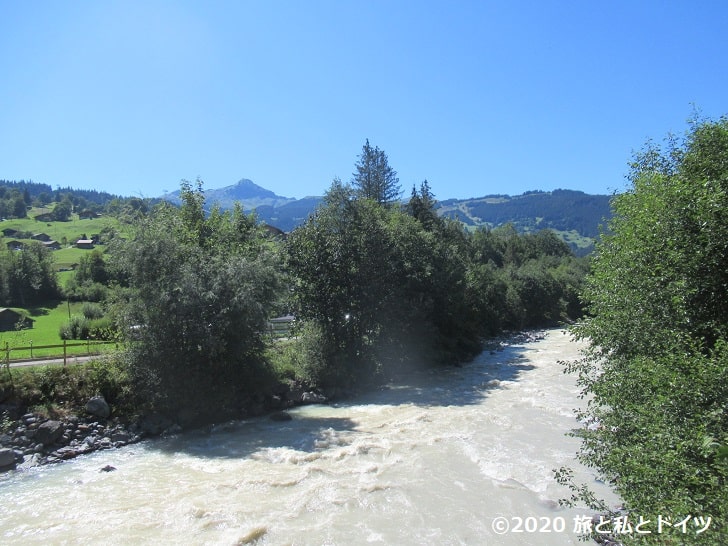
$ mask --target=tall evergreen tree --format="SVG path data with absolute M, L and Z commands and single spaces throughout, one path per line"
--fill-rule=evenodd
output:
M 401 192 L 399 182 L 396 171 L 389 165 L 386 153 L 377 147 L 372 147 L 367 139 L 363 147 L 362 152 L 356 165 L 356 171 L 353 175 L 352 183 L 359 197 L 370 199 L 381 204 L 389 204 L 399 199 Z

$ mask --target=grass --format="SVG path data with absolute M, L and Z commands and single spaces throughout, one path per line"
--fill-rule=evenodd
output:
M 59 271 L 64 270 L 71 269 L 80 262 L 81 257 L 93 251 L 92 250 L 86 249 L 81 249 L 74 247 L 67 247 L 53 252 L 54 260 Z
M 69 320 L 69 315 L 80 315 L 83 303 L 62 301 L 50 303 L 46 306 L 29 308 L 13 308 L 16 310 L 22 312 L 34 320 L 33 328 L 9 332 L 0 332 L 0 348 L 4 349 L 7 341 L 9 347 L 20 347 L 52 345 L 58 345 L 63 343 L 59 333 L 60 327 Z M 63 356 L 63 348 L 55 348 L 53 349 L 40 349 L 11 351 L 10 359 L 22 359 L 31 357 Z M 67 355 L 76 355 L 87 354 L 89 345 L 85 344 L 81 346 L 67 347 Z M 73 344 L 82 343 L 79 341 L 72 341 Z M 101 349 L 110 346 L 102 345 Z M 6 354 L 2 354 L 3 359 Z
M 574 244 L 577 248 L 582 249 L 587 248 L 593 245 L 595 241 L 594 239 L 580 235 L 576 230 L 566 231 L 560 231 L 554 230 L 566 243 L 570 244 Z
M 124 234 L 125 228 L 116 218 L 105 216 L 93 219 L 79 219 L 77 215 L 73 215 L 71 220 L 64 222 L 44 222 L 36 220 L 32 217 L 49 209 L 33 209 L 28 212 L 28 218 L 4 220 L 1 224 L 3 229 L 8 228 L 35 234 L 40 233 L 46 233 L 54 240 L 61 242 L 65 239 L 71 245 L 85 234 L 89 237 L 100 232 L 105 228 L 113 228 Z
M 0 223 L 2 229 L 8 228 L 23 232 L 28 232 L 34 234 L 45 233 L 53 239 L 64 245 L 60 250 L 54 251 L 53 255 L 58 269 L 60 270 L 72 268 L 79 263 L 80 258 L 91 251 L 87 249 L 79 249 L 72 246 L 75 242 L 83 236 L 91 237 L 92 235 L 101 233 L 105 228 L 112 228 L 127 238 L 130 234 L 130 227 L 119 222 L 116 218 L 103 216 L 95 219 L 79 219 L 76 214 L 68 222 L 43 222 L 35 220 L 33 216 L 52 210 L 48 208 L 43 209 L 33 208 L 28 213 L 28 218 L 6 220 Z M 28 240 L 15 237 L 5 237 L 3 243 L 13 240 L 26 241 Z

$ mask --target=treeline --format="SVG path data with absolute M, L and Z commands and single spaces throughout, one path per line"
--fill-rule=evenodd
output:
M 582 418 L 592 425 L 584 430 L 580 460 L 598 470 L 624 501 L 629 514 L 653 522 L 668 520 L 662 533 L 619 536 L 625 544 L 689 544 L 712 545 L 728 543 L 728 297 L 728 117 L 717 121 L 696 120 L 683 140 L 669 139 L 665 148 L 651 143 L 633 159 L 630 190 L 614 199 L 614 217 L 610 224 L 611 234 L 600 240 L 585 293 L 589 318 L 574 329 L 578 336 L 591 342 L 585 359 L 570 366 L 578 374 L 584 395 L 591 400 Z M 587 490 L 574 484 L 577 500 L 591 500 Z M 684 529 L 676 525 L 687 517 L 689 523 Z
M 53 208 L 49 219 L 59 221 L 67 221 L 73 213 L 83 213 L 87 212 L 102 213 L 120 217 L 124 221 L 134 221 L 141 216 L 140 212 L 145 213 L 160 200 L 134 197 L 123 197 L 105 192 L 94 190 L 79 189 L 68 187 L 59 187 L 54 191 L 50 185 L 28 181 L 16 181 L 0 180 L 0 218 L 26 218 L 30 207 L 47 208 Z
M 479 353 L 484 338 L 512 329 L 555 324 L 575 318 L 581 313 L 578 295 L 587 268 L 587 260 L 574 258 L 568 246 L 549 230 L 522 236 L 512 226 L 470 233 L 458 222 L 437 216 L 435 200 L 426 181 L 412 191 L 408 200 L 402 201 L 399 181 L 384 152 L 366 142 L 356 164 L 356 173 L 348 184 L 335 180 L 316 212 L 285 238 L 273 235 L 252 215 L 245 214 L 240 206 L 226 212 L 214 207 L 208 215 L 202 184 L 182 183 L 180 207 L 163 201 L 152 207 L 146 201 L 129 201 L 134 236 L 112 239 L 104 252 L 94 251 L 84 256 L 64 290 L 65 297 L 101 302 L 105 322 L 125 344 L 123 359 L 139 403 L 157 409 L 203 413 L 215 408 L 233 406 L 271 380 L 270 344 L 266 342 L 267 320 L 276 315 L 293 314 L 297 324 L 293 339 L 276 346 L 284 348 L 285 367 L 297 377 L 322 388 L 352 388 L 385 380 L 419 366 L 457 364 Z M 31 302 L 31 291 L 7 293 L 7 302 Z M 48 253 L 39 255 L 40 270 L 47 270 Z M 6 255 L 19 261 L 24 251 Z M 68 327 L 69 336 L 86 330 Z
M 520 235 L 511 227 L 467 233 L 458 222 L 437 216 L 435 202 L 425 181 L 403 208 L 384 198 L 373 198 L 366 179 L 356 176 L 349 186 L 336 181 L 325 197 L 324 205 L 288 238 L 285 246 L 286 270 L 291 275 L 296 313 L 308 326 L 303 361 L 312 380 L 326 384 L 350 385 L 379 376 L 386 377 L 407 368 L 428 363 L 453 364 L 474 356 L 480 349 L 483 338 L 501 331 L 556 323 L 579 315 L 578 291 L 587 266 L 584 260 L 574 259 L 568 246 L 549 230 L 532 235 Z

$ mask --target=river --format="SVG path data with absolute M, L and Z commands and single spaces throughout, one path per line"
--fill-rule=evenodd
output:
M 558 361 L 578 357 L 579 346 L 562 330 L 548 330 L 541 341 L 511 345 L 495 353 L 486 352 L 462 368 L 430 371 L 408 378 L 406 385 L 390 386 L 341 404 L 305 406 L 290 410 L 294 420 L 280 423 L 263 418 L 220 425 L 207 430 L 139 443 L 116 450 L 99 452 L 65 463 L 0 475 L 0 544 L 268 544 L 275 545 L 424 544 L 553 545 L 578 544 L 574 519 L 592 513 L 584 508 L 562 509 L 557 500 L 569 493 L 554 481 L 552 469 L 571 465 L 579 479 L 600 488 L 590 473 L 573 460 L 579 441 L 564 435 L 577 425 L 572 409 L 579 404 L 574 378 L 564 375 Z M 111 472 L 99 471 L 107 464 L 117 468 Z

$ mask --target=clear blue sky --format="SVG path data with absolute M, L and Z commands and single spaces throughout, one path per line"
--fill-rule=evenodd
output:
M 695 106 L 712 119 L 728 113 L 728 3 L 724 1 L 452 1 L 345 0 L 233 1 L 42 1 L 0 0 L 0 178 L 153 197 L 179 188 L 179 180 L 202 178 L 208 188 L 224 187 L 245 177 L 285 197 L 321 196 L 336 175 L 347 182 L 366 138 L 386 152 L 405 192 L 427 178 L 438 199 L 565 188 L 601 194 L 624 189 L 629 156 L 649 138 L 660 140 L 669 132 L 683 133 Z

